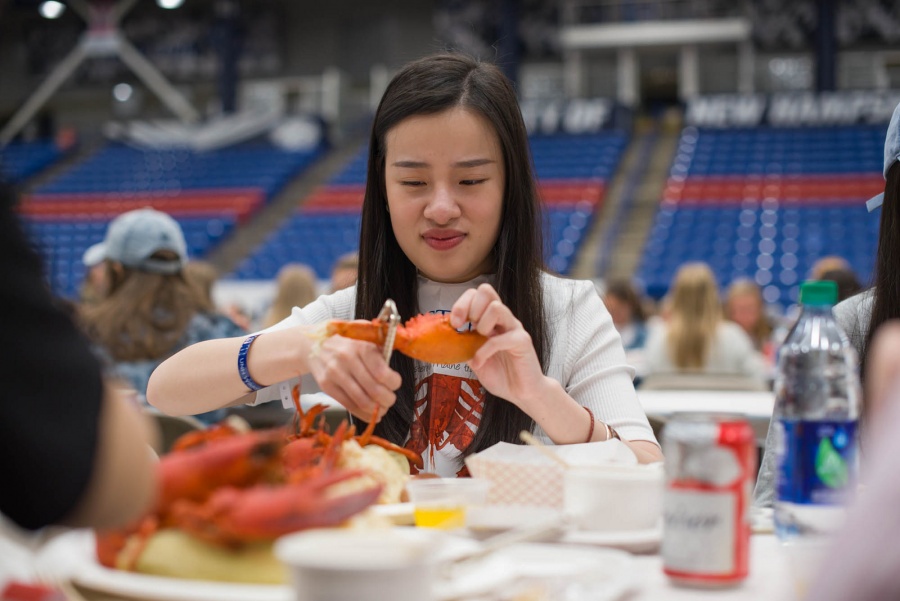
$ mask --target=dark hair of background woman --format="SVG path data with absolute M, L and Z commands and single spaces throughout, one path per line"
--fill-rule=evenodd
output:
M 631 311 L 633 320 L 640 322 L 644 322 L 648 318 L 646 309 L 638 293 L 630 281 L 625 279 L 618 279 L 608 283 L 605 290 L 605 294 L 616 298 L 627 304 Z
M 369 149 L 367 181 L 362 211 L 360 241 L 360 267 L 356 298 L 356 318 L 375 318 L 387 298 L 394 299 L 402 317 L 406 319 L 418 313 L 416 266 L 404 255 L 393 233 L 387 206 L 385 179 L 386 134 L 397 125 L 410 116 L 434 114 L 457 107 L 463 107 L 485 117 L 494 127 L 502 150 L 505 172 L 505 187 L 499 235 L 492 252 L 496 278 L 495 287 L 500 297 L 530 334 L 542 366 L 546 362 L 547 342 L 542 290 L 540 285 L 542 240 L 539 224 L 540 206 L 535 184 L 526 131 L 513 87 L 497 67 L 460 55 L 444 54 L 425 58 L 410 64 L 397 74 L 385 91 L 374 120 Z M 477 435 L 464 455 L 482 450 L 500 441 L 518 443 L 519 431 L 533 428 L 534 420 L 514 405 L 487 393 Z M 401 374 L 404 384 L 397 392 L 397 403 L 386 413 L 375 432 L 398 444 L 403 444 L 409 435 L 414 401 L 414 362 L 395 352 L 390 363 Z
M 896 160 L 888 171 L 881 210 L 880 227 L 873 280 L 874 292 L 874 299 L 871 316 L 861 358 L 860 375 L 865 378 L 867 358 L 871 342 L 879 326 L 892 319 L 900 318 L 900 249 L 900 164 Z

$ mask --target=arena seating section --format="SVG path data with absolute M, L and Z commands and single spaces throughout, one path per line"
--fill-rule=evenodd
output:
M 27 231 L 45 258 L 51 285 L 58 294 L 73 297 L 85 273 L 80 257 L 88 246 L 102 240 L 108 221 L 123 212 L 148 206 L 167 212 L 177 219 L 184 228 L 191 258 L 202 258 L 240 223 L 244 222 L 272 197 L 284 184 L 316 159 L 321 151 L 288 152 L 264 143 L 255 143 L 202 153 L 186 150 L 141 150 L 117 144 L 107 145 L 81 163 L 39 187 L 25 198 L 20 210 Z
M 615 171 L 627 140 L 626 134 L 618 132 L 605 132 L 601 134 L 537 136 L 531 137 L 531 147 L 544 203 L 545 259 L 549 267 L 560 273 L 568 273 L 594 215 L 602 202 L 607 182 Z M 293 216 L 249 257 L 240 264 L 233 275 L 241 279 L 270 279 L 285 262 L 300 262 L 310 265 L 321 279 L 329 279 L 333 263 L 343 254 L 357 250 L 360 214 L 366 173 L 366 152 L 364 148 L 338 175 L 303 202 Z
M 883 190 L 881 170 L 885 124 L 844 127 L 713 129 L 684 128 L 663 197 L 645 248 L 638 274 L 650 295 L 658 299 L 665 294 L 678 267 L 686 261 L 704 261 L 710 264 L 723 288 L 738 276 L 754 279 L 762 288 L 767 302 L 784 306 L 796 302 L 800 282 L 808 277 L 813 262 L 823 255 L 838 255 L 847 259 L 863 283 L 870 279 L 880 219 L 867 212 L 864 201 Z
M 0 172 L 7 181 L 14 183 L 23 181 L 47 167 L 61 158 L 64 153 L 53 141 L 46 141 L 23 142 L 14 142 L 0 149 Z

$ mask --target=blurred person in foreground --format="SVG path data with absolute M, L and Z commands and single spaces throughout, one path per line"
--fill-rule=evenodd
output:
M 345 289 L 355 284 L 358 276 L 359 260 L 357 253 L 353 252 L 342 255 L 338 260 L 333 267 L 330 280 L 330 287 L 332 292 Z
M 295 263 L 290 263 L 283 266 L 279 271 L 277 278 L 277 286 L 275 296 L 270 307 L 263 320 L 262 327 L 267 328 L 281 321 L 290 315 L 294 307 L 302 308 L 317 298 L 317 280 L 315 272 L 309 267 L 303 264 Z
M 896 542 L 900 532 L 900 481 L 897 477 L 896 457 L 900 454 L 900 437 L 896 434 L 900 426 L 900 321 L 891 321 L 881 325 L 871 341 L 866 377 L 864 415 L 870 427 L 860 476 L 864 486 L 851 506 L 846 521 L 830 545 L 830 552 L 826 552 L 821 566 L 811 584 L 808 599 L 818 601 L 879 601 L 900 598 L 900 554 Z
M 522 429 L 533 433 L 547 444 L 575 444 L 620 439 L 642 463 L 661 460 L 661 451 L 636 394 L 620 338 L 591 281 L 559 278 L 543 270 L 539 203 L 525 125 L 513 85 L 496 66 L 458 53 L 425 57 L 400 69 L 386 88 L 373 121 L 369 147 L 367 183 L 361 215 L 359 277 L 356 285 L 321 297 L 273 327 L 251 337 L 204 342 L 185 349 L 162 364 L 150 378 L 149 401 L 165 412 L 185 414 L 230 404 L 276 400 L 302 376 L 311 373 L 324 391 L 349 411 L 360 428 L 367 420 L 376 420 L 375 433 L 423 458 L 429 470 L 443 477 L 465 476 L 464 458 L 501 442 L 517 443 Z M 446 316 L 452 329 L 474 331 L 487 339 L 467 360 L 427 362 L 395 352 L 387 362 L 378 345 L 341 336 L 316 337 L 324 320 L 375 319 L 387 299 L 392 299 L 404 320 L 419 314 Z M 445 338 L 452 348 L 454 333 Z
M 736 324 L 723 319 L 717 283 L 711 269 L 705 263 L 687 263 L 682 266 L 675 275 L 669 296 L 670 300 L 667 318 L 661 327 L 652 329 L 645 350 L 647 374 L 725 374 L 745 376 L 759 381 L 761 387 L 765 381 L 764 358 L 755 350 L 749 336 Z
M 150 502 L 154 490 L 153 463 L 149 451 L 153 430 L 136 408 L 114 393 L 101 377 L 101 365 L 75 324 L 57 307 L 43 279 L 40 260 L 24 237 L 13 209 L 14 198 L 9 188 L 0 183 L 0 277 L 0 312 L 7 341 L 0 362 L 0 381 L 4 385 L 0 407 L 0 440 L 4 441 L 0 458 L 0 513 L 23 529 L 34 530 L 52 524 L 82 527 L 116 527 L 138 516 Z
M 154 368 L 175 352 L 196 342 L 242 335 L 246 332 L 226 317 L 212 310 L 197 286 L 187 279 L 184 269 L 188 259 L 186 242 L 180 225 L 168 215 L 148 207 L 119 215 L 110 224 L 101 247 L 109 284 L 106 296 L 93 305 L 83 308 L 82 317 L 86 330 L 104 355 L 113 373 L 130 384 L 142 399 L 146 396 L 147 382 Z M 220 411 L 198 416 L 204 421 L 216 421 L 221 415 Z

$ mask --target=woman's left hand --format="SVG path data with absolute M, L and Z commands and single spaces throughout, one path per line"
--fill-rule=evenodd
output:
M 478 288 L 467 290 L 452 307 L 450 321 L 454 328 L 461 328 L 467 321 L 471 322 L 473 329 L 488 337 L 488 340 L 468 363 L 483 386 L 494 395 L 505 399 L 521 407 L 544 386 L 545 378 L 530 335 L 508 307 L 504 305 L 495 289 L 488 284 L 482 284 Z

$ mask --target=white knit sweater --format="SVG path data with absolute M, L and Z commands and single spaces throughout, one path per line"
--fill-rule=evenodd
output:
M 636 395 L 633 383 L 634 369 L 626 363 L 621 340 L 609 314 L 591 282 L 566 279 L 543 273 L 542 281 L 551 346 L 545 373 L 563 384 L 565 389 L 578 403 L 591 409 L 596 417 L 617 430 L 623 439 L 656 441 L 655 437 Z M 330 319 L 353 319 L 356 288 L 352 287 L 320 298 L 303 308 L 294 308 L 292 315 L 270 329 L 274 330 L 297 325 L 318 323 Z M 492 278 L 484 276 L 462 284 L 443 284 L 419 278 L 419 304 L 424 312 L 447 312 L 464 291 Z M 277 384 L 257 392 L 256 404 L 281 398 Z M 553 444 L 539 427 L 534 433 L 548 443 Z

